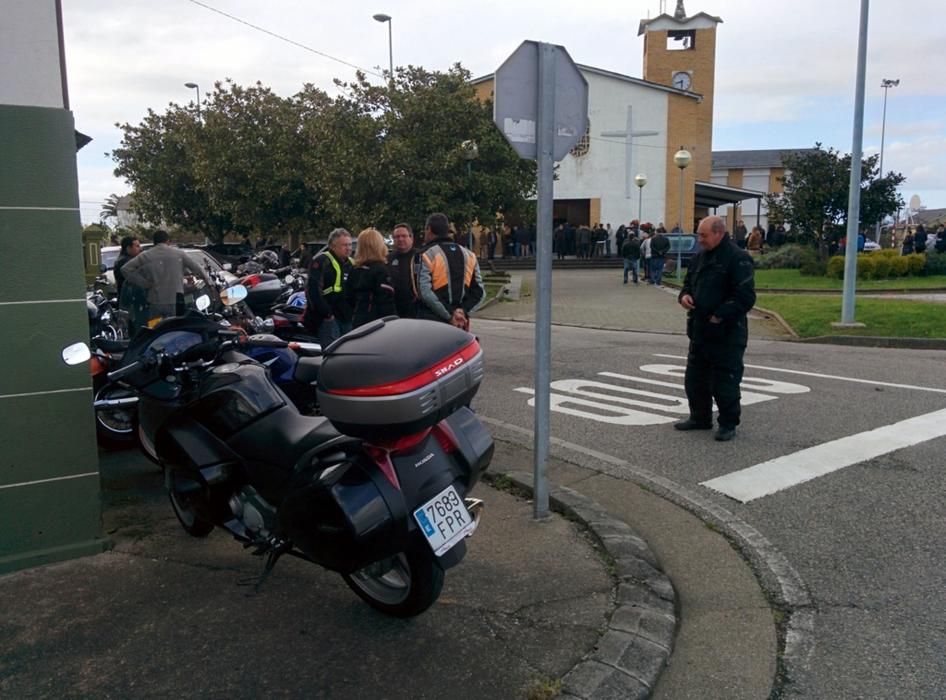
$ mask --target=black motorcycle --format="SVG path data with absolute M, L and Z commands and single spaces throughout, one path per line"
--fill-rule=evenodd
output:
M 219 325 L 201 314 L 190 313 L 141 332 L 128 347 L 122 367 L 109 376 L 138 390 L 141 446 L 164 467 L 171 504 L 184 530 L 200 538 L 220 526 L 266 559 L 259 586 L 283 554 L 296 556 L 340 573 L 353 591 L 377 610 L 404 618 L 422 613 L 439 597 L 445 570 L 459 563 L 466 551 L 465 540 L 477 527 L 483 503 L 467 496 L 493 455 L 493 440 L 468 406 L 483 376 L 483 356 L 475 337 L 449 325 L 409 319 L 385 319 L 357 328 L 325 349 L 317 392 L 324 417 L 302 416 L 273 381 L 267 369 L 241 352 L 249 346 L 285 347 L 284 340 L 256 340 Z M 75 363 L 75 345 L 62 353 L 66 362 Z

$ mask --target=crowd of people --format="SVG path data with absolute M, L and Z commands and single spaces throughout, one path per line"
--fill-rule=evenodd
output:
M 393 250 L 389 251 L 380 232 L 373 228 L 366 229 L 358 234 L 355 258 L 351 258 L 352 234 L 343 228 L 337 228 L 330 234 L 327 248 L 313 257 L 309 265 L 306 292 L 307 303 L 304 323 L 324 347 L 348 331 L 370 321 L 392 315 L 440 321 L 468 330 L 471 312 L 483 301 L 485 290 L 476 254 L 455 241 L 447 215 L 435 213 L 427 217 L 421 245 L 415 245 L 413 228 L 407 223 L 397 224 L 392 231 Z
M 908 229 L 902 241 L 901 249 L 902 255 L 908 255 L 916 253 L 946 253 L 946 226 L 942 225 L 937 226 L 933 231 L 927 231 L 923 224 L 918 224 L 914 230 Z

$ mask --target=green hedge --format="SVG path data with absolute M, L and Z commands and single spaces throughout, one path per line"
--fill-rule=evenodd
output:
M 908 276 L 918 276 L 926 274 L 946 274 L 946 262 L 935 261 L 931 264 L 927 258 L 936 256 L 928 256 L 924 254 L 913 254 L 901 257 L 896 250 L 884 250 L 875 252 L 858 254 L 857 263 L 857 278 L 862 279 L 885 279 Z M 841 279 L 844 275 L 844 256 L 834 256 L 827 262 L 826 276 Z M 942 264 L 944 272 L 933 271 L 931 265 L 935 266 Z

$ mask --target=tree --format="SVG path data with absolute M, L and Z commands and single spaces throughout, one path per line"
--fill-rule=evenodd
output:
M 785 191 L 765 196 L 771 220 L 791 223 L 793 232 L 798 241 L 817 243 L 826 251 L 828 241 L 840 238 L 846 225 L 851 173 L 851 154 L 843 155 L 831 148 L 824 150 L 819 142 L 814 149 L 786 155 L 783 162 L 787 174 L 779 179 Z M 862 160 L 861 180 L 860 221 L 869 225 L 896 211 L 904 203 L 896 189 L 906 180 L 903 175 L 891 171 L 884 177 L 878 177 L 878 156 L 874 155 Z
M 146 220 L 180 226 L 219 240 L 229 232 L 300 235 L 314 229 L 324 235 L 332 227 L 345 226 L 354 232 L 367 225 L 389 228 L 401 220 L 420 224 L 431 211 L 444 211 L 461 228 L 475 219 L 491 222 L 497 213 L 522 207 L 535 190 L 535 164 L 519 159 L 492 123 L 492 105 L 477 101 L 468 72 L 457 65 L 444 74 L 415 67 L 399 68 L 393 83 L 372 86 L 360 72 L 352 84 L 337 82 L 342 94 L 334 98 L 309 84 L 291 98 L 281 98 L 260 84 L 244 88 L 229 81 L 218 83 L 202 108 L 202 121 L 193 110 L 172 103 L 163 115 L 150 110 L 140 125 L 121 124 L 122 144 L 112 152 L 116 173 L 133 185 L 135 210 Z M 480 155 L 469 167 L 461 154 L 462 142 L 475 139 Z
M 117 224 L 118 214 L 118 205 L 121 198 L 119 195 L 113 193 L 107 197 L 101 208 L 100 219 L 103 224 L 105 224 L 110 220 L 115 220 Z
M 343 114 L 337 116 L 348 132 L 356 134 L 356 142 L 338 142 L 335 156 L 350 159 L 343 170 L 347 175 L 333 187 L 342 218 L 355 214 L 360 200 L 371 224 L 388 228 L 399 221 L 422 223 L 429 212 L 441 210 L 448 215 L 460 231 L 474 220 L 492 222 L 498 213 L 525 206 L 526 199 L 534 195 L 536 184 L 535 163 L 520 159 L 492 123 L 492 103 L 477 101 L 469 72 L 456 63 L 447 73 L 432 72 L 413 66 L 398 68 L 393 82 L 372 86 L 361 73 L 353 83 L 338 83 L 345 95 L 336 101 L 336 108 L 343 108 Z M 478 156 L 473 162 L 463 158 L 462 144 L 469 139 L 477 142 Z M 358 192 L 358 201 L 347 194 Z

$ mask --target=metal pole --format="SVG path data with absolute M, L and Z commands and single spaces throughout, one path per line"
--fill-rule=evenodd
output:
M 866 63 L 869 5 L 869 0 L 861 0 L 860 15 L 860 27 L 858 47 L 855 104 L 848 214 L 841 324 L 854 324 L 855 312 L 855 289 L 857 266 L 857 238 L 859 229 L 861 170 Z
M 685 168 L 680 168 L 680 212 L 679 223 L 680 233 L 678 236 L 678 244 L 676 265 L 676 269 L 675 273 L 678 280 L 682 277 L 681 270 L 682 235 L 685 231 L 683 226 L 684 214 L 684 172 Z
M 641 185 L 639 188 L 639 218 L 638 216 L 639 225 L 643 223 L 642 208 L 642 191 L 643 187 Z
M 878 177 L 883 179 L 883 165 L 885 134 L 885 126 L 887 98 L 889 86 L 885 81 L 882 86 L 884 90 L 883 112 L 882 121 L 882 131 L 879 166 Z M 875 232 L 875 241 L 879 243 L 880 239 L 881 225 L 881 221 L 877 220 Z
M 534 519 L 541 519 L 549 516 L 549 492 L 547 468 L 550 436 L 551 294 L 553 189 L 554 175 L 553 149 L 554 145 L 555 66 L 556 48 L 552 44 L 538 43 L 538 99 L 536 140 L 538 177 L 537 198 L 536 305 L 535 350 L 534 483 Z
M 390 80 L 393 84 L 394 81 L 393 64 L 393 40 L 392 23 L 392 19 L 388 19 L 389 31 L 389 70 Z

